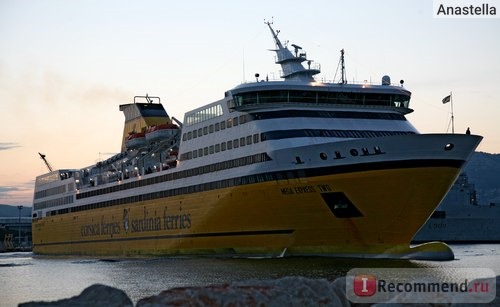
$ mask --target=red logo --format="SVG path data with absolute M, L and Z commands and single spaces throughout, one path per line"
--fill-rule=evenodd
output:
M 364 274 L 360 275 L 356 275 L 354 279 L 354 293 L 358 296 L 373 296 L 376 292 L 376 277 L 373 275 L 367 275 Z

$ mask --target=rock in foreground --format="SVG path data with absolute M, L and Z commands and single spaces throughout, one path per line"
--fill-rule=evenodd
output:
M 53 307 L 60 306 L 85 307 L 89 306 L 96 307 L 122 307 L 133 306 L 133 303 L 127 295 L 121 290 L 111 287 L 99 284 L 95 284 L 85 289 L 80 295 L 74 297 L 53 302 L 31 302 L 19 304 L 19 307 Z
M 164 291 L 158 295 L 142 299 L 135 305 L 139 307 L 174 306 L 319 306 L 351 306 L 345 295 L 345 279 L 340 278 L 333 282 L 330 282 L 324 279 L 312 279 L 301 277 L 287 277 L 276 280 L 254 281 L 238 282 L 230 284 L 219 285 L 203 287 L 189 287 L 177 288 Z
M 285 277 L 277 280 L 255 280 L 239 282 L 229 284 L 193 287 L 183 287 L 166 290 L 157 295 L 141 299 L 137 302 L 136 307 L 183 306 L 324 306 L 352 306 L 346 295 L 346 277 L 341 277 L 332 282 L 322 279 L 311 279 L 303 277 Z M 87 288 L 78 296 L 54 302 L 32 302 L 20 304 L 21 307 L 56 306 L 90 306 L 94 307 L 107 306 L 133 306 L 132 301 L 123 291 L 107 286 L 97 284 Z M 415 304 L 404 304 L 406 298 L 402 295 L 396 297 L 388 303 L 376 304 L 374 306 L 414 306 Z M 496 277 L 496 298 L 488 304 L 479 304 L 483 306 L 500 306 L 499 296 L 500 292 L 500 276 Z M 438 306 L 458 306 L 452 292 L 446 303 L 439 303 Z M 419 306 L 436 306 L 431 301 L 427 304 L 416 304 Z

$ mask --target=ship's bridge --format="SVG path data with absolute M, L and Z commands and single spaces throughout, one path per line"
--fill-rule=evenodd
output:
M 411 113 L 413 110 L 409 108 L 409 102 L 412 94 L 407 90 L 401 87 L 389 85 L 347 84 L 340 84 L 313 82 L 268 81 L 255 83 L 243 84 L 230 91 L 227 95 L 232 95 L 232 99 L 230 107 L 239 110 L 249 109 L 253 107 L 260 107 L 276 105 L 282 106 L 295 104 L 308 105 L 333 105 L 367 107 L 385 107 L 394 108 L 399 112 L 403 114 Z

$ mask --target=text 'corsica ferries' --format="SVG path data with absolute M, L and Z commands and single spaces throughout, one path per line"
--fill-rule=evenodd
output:
M 194 254 L 284 256 L 293 255 L 320 255 L 358 257 L 454 257 L 451 251 L 445 244 L 433 243 L 410 248 L 411 239 L 441 201 L 459 174 L 462 167 L 481 140 L 481 136 L 461 134 L 419 134 L 404 116 L 414 110 L 409 108 L 410 92 L 401 85 L 393 86 L 385 76 L 381 85 L 340 83 L 321 83 L 312 78 L 319 72 L 319 65 L 307 59 L 301 47 L 293 45 L 293 52 L 282 44 L 271 23 L 267 23 L 276 45 L 276 63 L 282 66 L 282 81 L 265 80 L 242 84 L 226 92 L 223 99 L 186 113 L 183 123 L 168 115 L 158 97 L 136 97 L 133 103 L 121 105 L 125 120 L 121 152 L 104 161 L 84 168 L 57 170 L 36 178 L 33 212 L 33 236 L 34 252 L 44 254 L 132 255 L 169 255 Z

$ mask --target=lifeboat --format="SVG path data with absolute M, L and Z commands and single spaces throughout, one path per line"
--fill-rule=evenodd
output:
M 180 128 L 174 124 L 158 124 L 160 125 L 155 125 L 148 127 L 145 137 L 147 141 L 153 141 L 161 139 L 167 139 L 174 135 L 177 131 Z
M 145 133 L 140 132 L 138 133 L 130 133 L 126 141 L 126 147 L 129 149 L 135 149 L 140 147 L 146 144 Z

